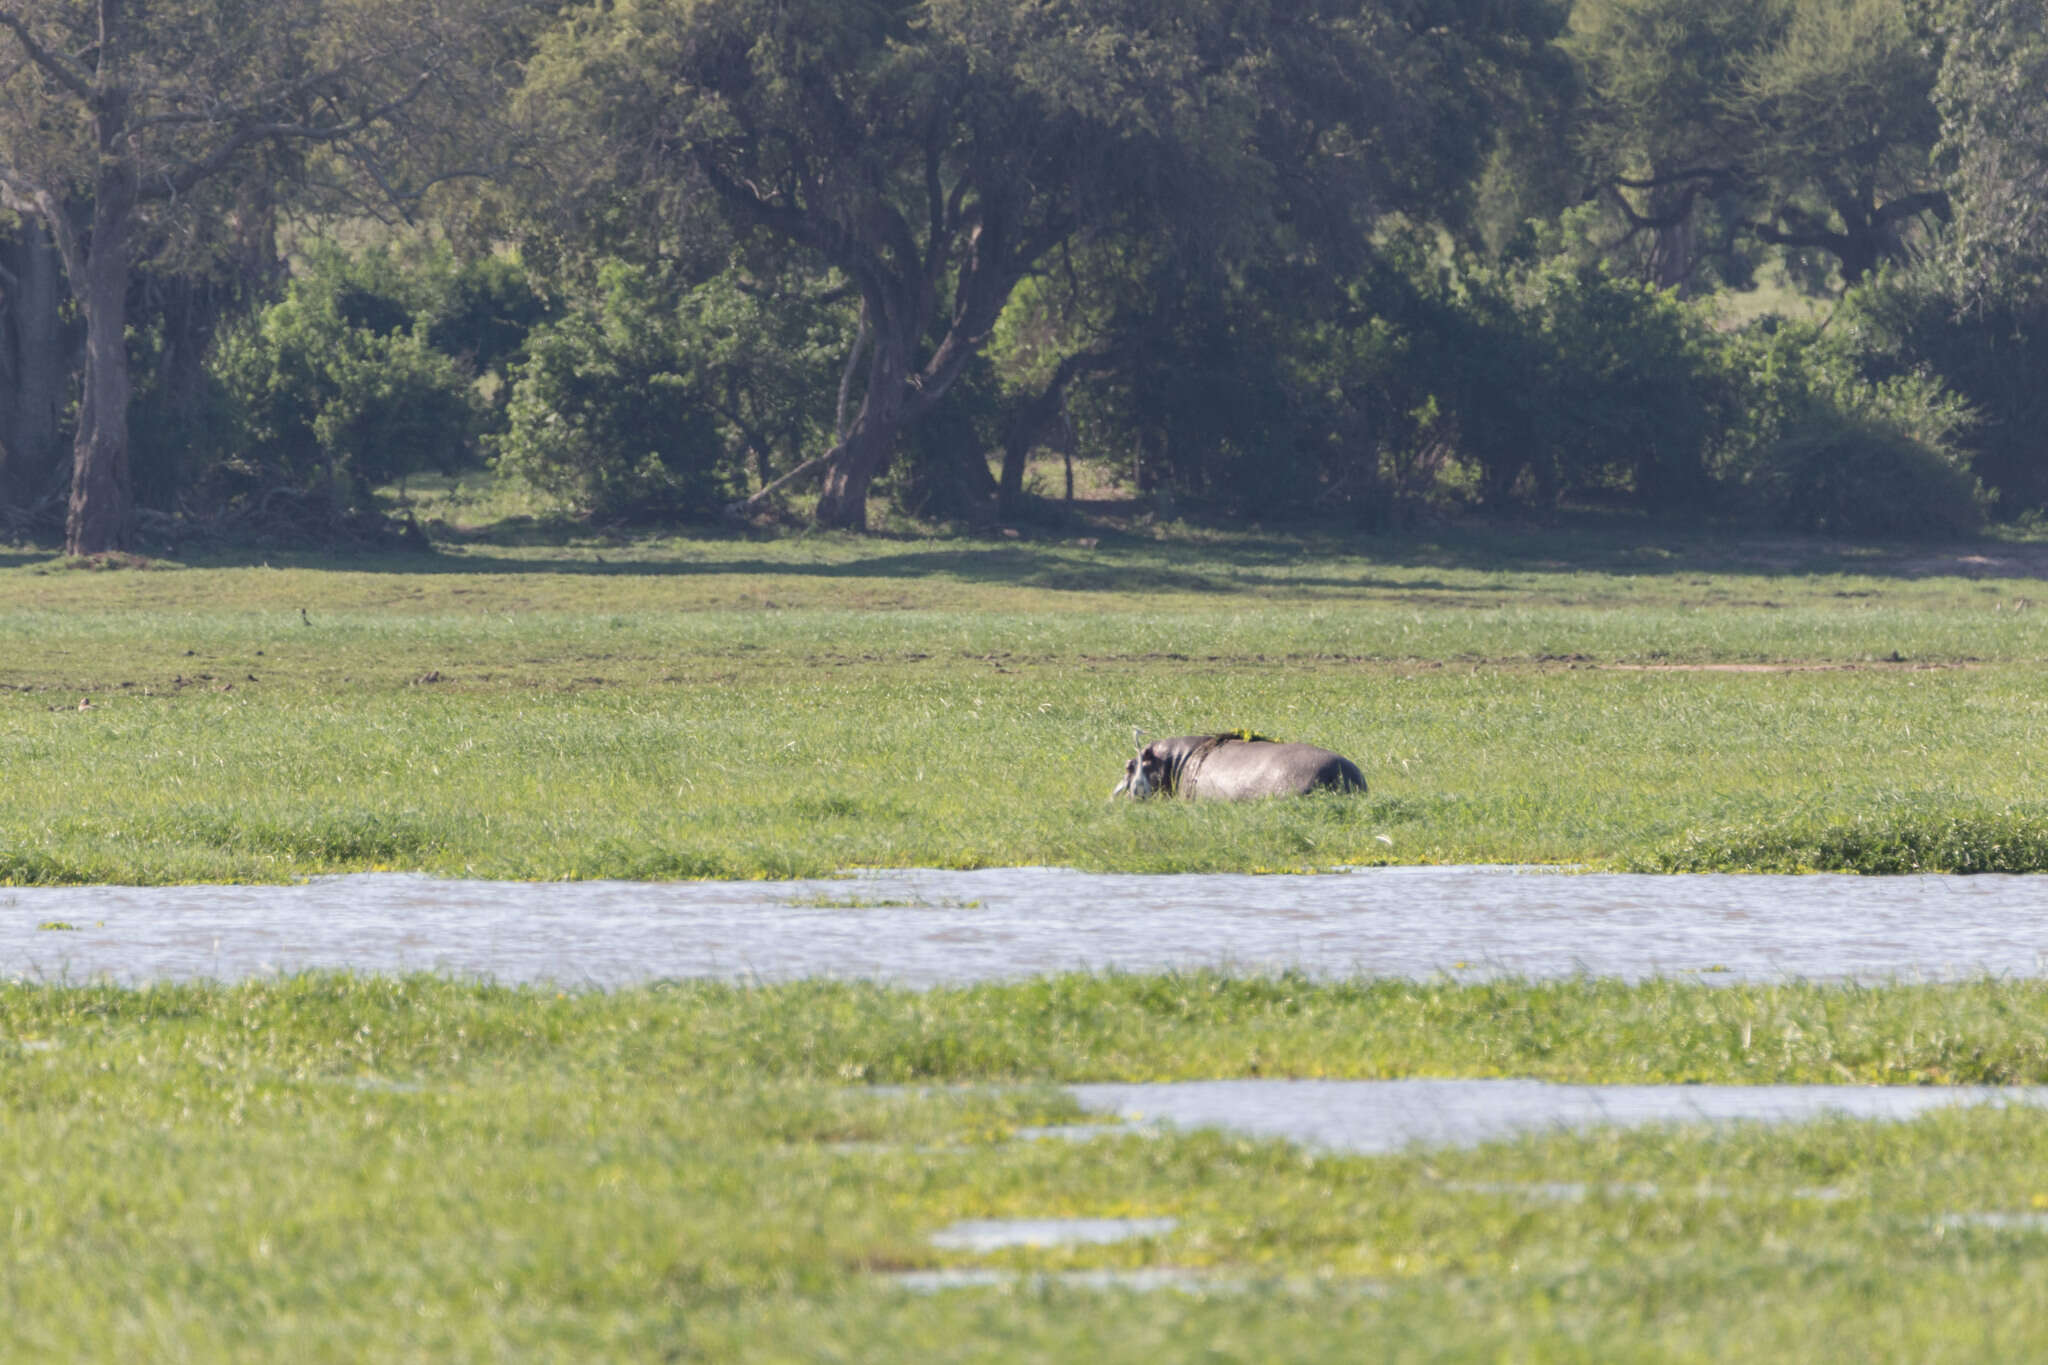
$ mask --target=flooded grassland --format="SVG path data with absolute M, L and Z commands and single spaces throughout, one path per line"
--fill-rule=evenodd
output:
M 1778 1126 L 1756 1103 L 1798 1100 L 1757 1084 L 1942 1078 L 2027 1086 L 2048 1079 L 2048 986 L 2030 982 L 1911 987 L 1254 982 L 1196 976 L 1072 977 L 913 992 L 852 983 L 692 984 L 585 993 L 506 989 L 421 978 L 305 977 L 232 986 L 0 987 L 0 1203 L 10 1218 L 0 1274 L 0 1355 L 81 1358 L 848 1358 L 1161 1359 L 1215 1347 L 1240 1359 L 1393 1357 L 2029 1358 L 2045 1344 L 2036 1312 L 2048 1262 L 2048 1124 L 2027 1104 L 1981 1105 L 1954 1087 L 1886 1086 L 1880 1093 L 1936 1106 L 1882 1123 L 1835 1116 Z M 1672 1086 L 1690 1107 L 1646 1126 L 1541 1124 L 1468 1145 L 1346 1142 L 1332 1080 L 1318 1082 L 1323 1129 L 1282 1141 L 1238 1120 L 1284 1107 L 1238 1094 L 1225 1127 L 1103 1080 L 1303 1074 L 1311 1066 L 1350 1076 L 1537 1074 L 1642 1082 L 1738 1080 L 1746 1106 L 1731 1117 L 1712 1086 Z M 1402 1099 L 1368 1101 L 1368 1115 L 1425 1115 L 1412 1078 Z
M 1624 869 L 2043 870 L 2048 621 L 2031 611 L 2039 567 L 2024 546 L 1901 556 L 1808 545 L 1630 544 L 1358 547 L 1242 538 L 996 545 L 800 540 L 449 546 L 431 559 L 72 570 L 18 555 L 0 575 L 0 1091 L 0 1357 L 339 1359 L 2012 1359 L 2048 1355 L 2048 1133 L 2048 1014 L 2029 878 L 1637 878 Z M 1214 807 L 1106 802 L 1131 731 L 1250 727 L 1339 747 L 1367 771 L 1368 798 Z M 1482 864 L 1578 864 L 1596 876 L 1457 870 Z M 1234 874 L 1373 863 L 1405 865 L 1303 879 Z M 883 871 L 803 885 L 675 880 L 828 876 Z M 1575 907 L 1553 889 L 1576 882 L 1609 898 Z
M 2037 870 L 2048 866 L 2048 618 L 2032 609 L 2032 559 L 1983 553 L 1889 557 L 1817 547 L 1636 546 L 1614 537 L 1581 548 L 1581 568 L 1550 553 L 1406 544 L 1384 555 L 1280 540 L 1025 544 L 725 540 L 521 549 L 453 544 L 437 555 L 300 564 L 71 570 L 21 558 L 0 579 L 0 882 L 268 881 L 378 868 L 509 879 L 825 876 L 852 867 L 1072 866 L 1101 871 L 1260 871 L 1368 863 L 1563 863 L 1648 869 Z M 1356 759 L 1372 784 L 1367 798 L 1221 808 L 1108 802 L 1134 726 L 1157 734 L 1240 727 L 1326 744 Z

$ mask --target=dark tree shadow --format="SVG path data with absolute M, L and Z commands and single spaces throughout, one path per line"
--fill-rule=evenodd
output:
M 62 558 L 61 551 L 54 547 L 16 546 L 12 547 L 0 547 L 0 569 L 14 568 L 37 564 L 59 562 Z
M 1853 542 L 1732 527 L 1662 526 L 1638 517 L 1594 513 L 1515 522 L 1468 521 L 1402 534 L 1348 532 L 1324 526 L 1253 527 L 1220 523 L 1156 535 L 1150 528 L 1075 524 L 955 534 L 946 538 L 870 535 L 859 558 L 839 563 L 800 563 L 764 555 L 709 559 L 690 553 L 690 546 L 765 544 L 800 539 L 802 533 L 706 527 L 612 535 L 583 526 L 520 521 L 448 533 L 431 549 L 315 549 L 211 547 L 185 556 L 187 564 L 227 567 L 252 564 L 370 573 L 802 578 L 832 580 L 943 578 L 957 582 L 1077 592 L 1180 592 L 1216 595 L 1383 591 L 1497 595 L 1501 586 L 1412 577 L 1417 569 L 1527 575 L 1609 574 L 1635 577 L 1856 575 L 1907 580 L 1934 576 L 2048 578 L 2048 544 L 1984 538 L 1965 542 Z M 562 556 L 534 560 L 493 550 L 562 549 Z M 670 552 L 661 536 L 688 536 Z M 17 563 L 49 557 L 24 551 Z

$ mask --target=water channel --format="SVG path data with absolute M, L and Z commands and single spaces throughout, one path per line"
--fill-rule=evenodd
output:
M 1250 973 L 1297 969 L 1320 977 L 1692 977 L 1708 981 L 1943 979 L 2048 975 L 2048 876 L 1902 877 L 1576 874 L 1540 869 L 1403 867 L 1303 876 L 1093 874 L 1057 868 L 879 871 L 825 881 L 499 883 L 392 874 L 342 876 L 280 886 L 0 888 L 0 980 L 228 980 L 311 969 L 436 972 L 495 980 L 609 988 L 655 979 L 865 978 L 918 987 L 1076 970 L 1154 971 L 1212 966 Z

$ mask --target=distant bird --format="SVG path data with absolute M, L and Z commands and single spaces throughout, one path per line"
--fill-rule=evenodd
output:
M 311 623 L 310 618 L 305 608 L 301 607 L 302 624 L 310 627 Z

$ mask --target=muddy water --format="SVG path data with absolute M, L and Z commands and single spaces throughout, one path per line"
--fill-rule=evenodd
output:
M 384 874 L 329 878 L 287 887 L 0 888 L 0 977 L 80 980 L 229 979 L 314 968 L 441 972 L 511 981 L 610 986 L 657 978 L 860 977 L 920 987 L 1075 969 L 1141 971 L 1213 966 L 1251 972 L 1296 968 L 1321 976 L 1649 976 L 1699 973 L 1702 981 L 2048 975 L 2048 878 L 2006 876 L 1901 878 L 1587 875 L 1495 868 L 1392 868 L 1305 877 L 1093 874 L 1060 869 L 877 872 L 829 882 L 494 883 Z

